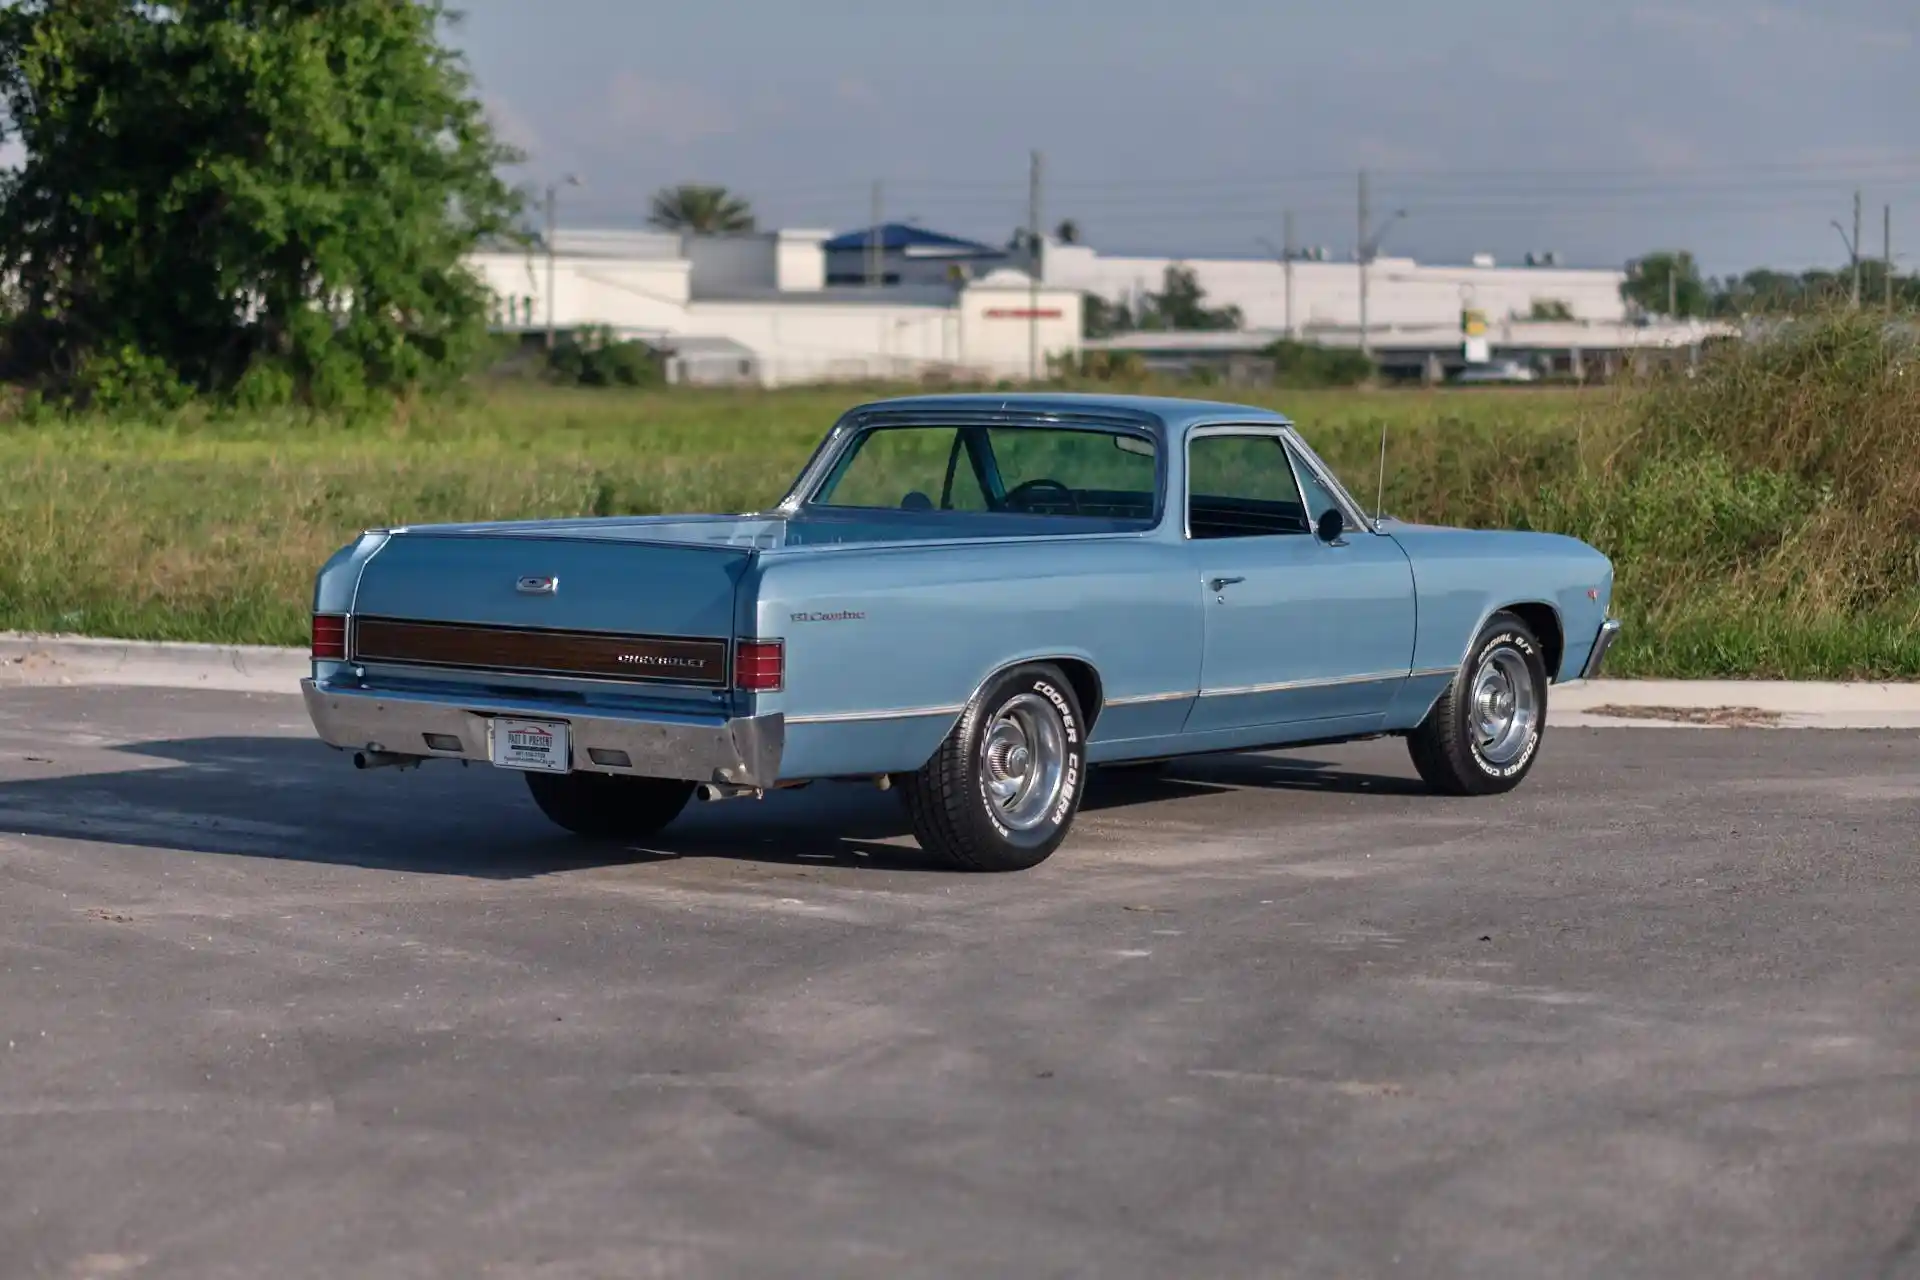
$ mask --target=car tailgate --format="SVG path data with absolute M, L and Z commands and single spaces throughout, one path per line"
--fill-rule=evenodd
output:
M 717 686 L 726 684 L 739 584 L 754 555 L 750 548 L 515 535 L 396 533 L 366 562 L 353 599 L 352 657 L 364 662 Z

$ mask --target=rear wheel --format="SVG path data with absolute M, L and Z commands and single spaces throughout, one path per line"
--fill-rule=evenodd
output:
M 1477 638 L 1466 663 L 1408 741 L 1411 757 L 1422 779 L 1438 793 L 1466 796 L 1501 793 L 1517 787 L 1534 765 L 1546 723 L 1548 682 L 1541 646 L 1532 631 L 1515 614 L 1495 614 Z
M 1012 669 L 989 682 L 926 765 L 904 779 L 902 788 L 916 837 L 924 850 L 961 869 L 981 871 L 1025 870 L 1047 859 L 1064 839 L 1078 810 L 1087 771 L 1083 714 L 1070 683 L 1052 665 L 1034 664 Z
M 550 820 L 574 834 L 599 839 L 625 840 L 650 838 L 673 821 L 685 807 L 695 788 L 693 782 L 581 772 L 563 774 L 530 772 L 524 776 L 535 803 Z

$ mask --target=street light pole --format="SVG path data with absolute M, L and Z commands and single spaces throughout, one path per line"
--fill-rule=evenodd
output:
M 1356 255 L 1358 262 L 1359 284 L 1359 345 L 1362 355 L 1370 355 L 1368 299 L 1369 277 L 1368 268 L 1387 232 L 1394 224 L 1408 215 L 1405 209 L 1396 210 L 1369 236 L 1368 229 L 1370 214 L 1368 176 L 1363 170 L 1359 176 L 1358 226 L 1359 239 Z
M 1852 273 L 1851 306 L 1856 309 L 1860 306 L 1861 280 L 1860 276 L 1861 204 L 1860 192 L 1856 191 L 1854 201 L 1853 233 L 1850 237 L 1845 227 L 1836 219 L 1830 222 L 1841 238 L 1847 250 Z
M 557 190 L 560 184 L 549 183 L 545 192 L 546 297 L 546 347 L 550 352 L 556 347 L 555 301 L 555 249 Z M 569 174 L 563 180 L 564 185 L 575 187 L 582 185 L 577 176 Z

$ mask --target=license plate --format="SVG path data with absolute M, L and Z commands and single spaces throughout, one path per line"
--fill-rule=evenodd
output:
M 495 718 L 491 722 L 491 762 L 498 767 L 521 770 L 566 772 L 570 770 L 570 748 L 569 725 L 563 722 Z

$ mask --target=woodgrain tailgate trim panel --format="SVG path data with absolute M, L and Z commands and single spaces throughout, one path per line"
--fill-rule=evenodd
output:
M 351 627 L 351 652 L 354 661 L 624 681 L 724 687 L 728 677 L 728 643 L 724 639 L 646 636 L 402 620 L 378 617 L 355 617 Z

